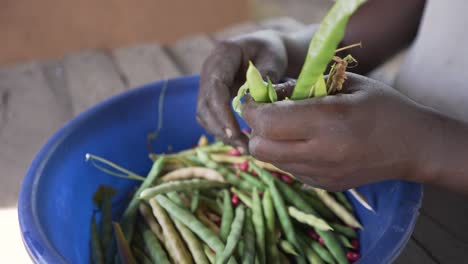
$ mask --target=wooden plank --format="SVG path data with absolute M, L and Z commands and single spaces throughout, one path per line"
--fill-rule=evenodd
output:
M 196 74 L 200 72 L 204 61 L 214 47 L 214 43 L 208 36 L 202 35 L 197 35 L 191 37 L 185 38 L 178 41 L 169 47 L 168 48 L 169 52 L 171 53 L 172 57 L 182 71 L 183 74 Z
M 415 240 L 411 239 L 407 243 L 406 247 L 400 255 L 395 261 L 394 264 L 415 264 L 419 263 L 430 264 L 436 264 L 437 262 L 431 258 L 431 256 L 426 253 L 424 249 L 420 246 L 419 246 Z
M 51 89 L 39 62 L 32 62 L 27 64 L 23 64 L 0 69 L 0 165 L 3 177 L 0 177 L 0 206 L 12 206 L 16 204 L 19 187 L 22 180 L 31 161 L 40 148 L 51 135 L 66 121 L 71 117 L 68 111 L 64 109 L 65 99 Z
M 66 80 L 68 91 L 72 99 L 72 109 L 74 116 L 99 102 L 119 93 L 125 90 L 125 86 L 110 56 L 102 51 L 94 50 L 89 50 L 71 54 L 65 56 L 64 61 L 64 65 Z
M 285 33 L 297 31 L 302 29 L 305 28 L 305 24 L 302 23 L 290 17 L 276 17 L 278 18 L 273 18 L 264 20 L 260 22 L 260 25 L 265 28 L 274 30 L 276 31 Z
M 424 215 L 426 215 L 434 221 L 438 223 L 441 227 L 453 237 L 463 242 L 468 243 L 468 229 L 465 228 L 468 222 L 468 197 L 443 189 L 431 186 L 425 186 L 423 205 L 421 211 Z
M 230 27 L 225 28 L 223 31 L 215 33 L 214 35 L 214 39 L 218 40 L 218 41 L 230 39 L 239 35 L 240 35 L 257 31 L 263 29 L 263 28 L 256 23 L 252 22 L 248 22 L 240 23 Z
M 112 55 L 116 64 L 122 75 L 126 79 L 128 87 L 135 87 L 159 80 L 179 76 L 180 72 L 174 63 L 164 50 L 159 44 L 153 43 L 151 44 L 145 44 L 123 48 L 117 49 L 112 52 Z
M 424 215 L 420 215 L 413 234 L 414 239 L 423 247 L 435 258 L 437 262 L 450 264 L 451 263 L 468 263 L 468 256 L 466 253 L 468 249 L 468 243 L 461 242 L 449 233 L 444 230 L 443 228 L 430 218 Z M 464 226 L 460 228 L 466 227 Z

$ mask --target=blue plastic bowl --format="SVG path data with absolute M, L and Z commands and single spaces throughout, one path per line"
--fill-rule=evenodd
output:
M 180 150 L 192 147 L 204 131 L 195 121 L 195 112 L 198 77 L 194 76 L 155 83 L 129 91 L 97 105 L 79 116 L 67 124 L 54 135 L 42 149 L 32 163 L 23 182 L 19 199 L 19 220 L 24 243 L 34 263 L 89 263 L 89 228 L 90 218 L 93 211 L 92 196 L 100 184 L 107 184 L 122 190 L 114 200 L 116 216 L 120 214 L 126 203 L 126 194 L 137 182 L 112 177 L 101 172 L 85 162 L 85 153 L 93 153 L 107 158 L 144 176 L 150 167 L 146 139 L 147 134 L 154 131 L 157 126 L 158 100 L 162 86 L 167 85 L 167 89 L 164 106 L 163 128 L 158 137 L 155 151 Z M 360 187 L 359 191 L 365 195 L 377 211 L 375 215 L 361 207 L 352 199 L 357 210 L 357 214 L 365 229 L 360 235 L 361 251 L 362 259 L 357 263 L 389 263 L 396 258 L 404 247 L 410 236 L 418 215 L 422 197 L 422 188 L 419 184 L 397 181 L 388 181 Z

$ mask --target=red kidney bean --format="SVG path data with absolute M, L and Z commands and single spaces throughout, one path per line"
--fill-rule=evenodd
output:
M 319 236 L 313 229 L 308 229 L 307 232 L 308 235 L 315 240 L 319 240 L 320 237 Z
M 322 237 L 319 237 L 318 242 L 319 240 L 319 243 L 323 246 L 325 246 L 325 243 Z
M 288 175 L 284 174 L 281 174 L 280 177 L 281 180 L 286 183 L 290 185 L 291 184 L 294 182 L 294 179 Z
M 241 154 L 241 152 L 237 149 L 232 149 L 231 151 L 230 149 L 227 153 L 228 155 L 233 156 L 240 156 Z
M 346 254 L 347 259 L 352 262 L 353 262 L 357 261 L 360 257 L 360 254 L 356 252 L 350 251 L 349 250 Z
M 234 206 L 237 206 L 240 202 L 240 201 L 239 197 L 235 194 L 233 194 L 231 198 L 231 201 Z
M 357 239 L 353 239 L 352 241 L 351 239 L 351 244 L 353 247 L 353 249 L 358 250 L 360 245 L 359 246 L 359 241 Z
M 245 161 L 240 164 L 240 168 L 243 172 L 247 172 L 249 167 L 249 164 L 247 160 Z

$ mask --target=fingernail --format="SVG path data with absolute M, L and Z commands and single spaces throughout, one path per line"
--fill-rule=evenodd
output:
M 232 138 L 232 136 L 233 134 L 231 129 L 227 128 L 225 128 L 225 133 L 228 139 Z

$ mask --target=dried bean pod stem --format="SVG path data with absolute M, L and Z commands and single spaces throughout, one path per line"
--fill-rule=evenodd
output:
M 222 175 L 217 172 L 216 170 L 208 168 L 202 167 L 188 167 L 174 170 L 161 177 L 162 182 L 176 181 L 179 180 L 184 180 L 196 178 L 204 179 L 214 181 L 224 182 L 225 181 Z
M 350 226 L 354 228 L 358 228 L 362 229 L 362 226 L 352 214 L 350 213 L 340 204 L 329 194 L 324 190 L 319 189 L 315 189 L 316 192 L 318 196 L 324 203 L 326 205 L 345 223 Z
M 232 222 L 234 217 L 234 214 L 232 205 L 231 201 L 231 197 L 228 190 L 224 190 L 222 191 L 223 197 L 223 210 L 221 224 L 220 232 L 220 236 L 223 241 L 226 241 L 228 237 L 231 227 Z
M 186 209 L 179 206 L 163 195 L 159 195 L 155 198 L 159 203 L 171 216 L 173 218 L 178 220 L 184 224 L 204 242 L 211 248 L 217 252 L 222 252 L 224 249 L 224 245 L 220 238 L 212 231 L 207 227 L 191 213 Z
M 265 236 L 265 226 L 262 207 L 260 198 L 256 187 L 255 186 L 252 195 L 252 218 L 255 230 L 256 238 L 256 243 L 258 251 L 257 255 L 261 264 L 266 263 Z
M 245 213 L 243 206 L 238 206 L 235 212 L 235 216 L 231 226 L 229 235 L 227 239 L 226 245 L 224 251 L 220 255 L 220 256 L 216 258 L 216 264 L 225 264 L 232 256 L 241 237 L 244 223 Z
M 160 224 L 165 238 L 165 242 L 166 248 L 173 261 L 177 263 L 193 263 L 191 256 L 182 239 L 176 229 L 173 223 L 165 211 L 155 198 L 149 200 L 154 215 L 157 220 Z
M 191 190 L 204 188 L 223 187 L 227 185 L 226 183 L 215 181 L 204 180 L 196 179 L 190 180 L 175 181 L 163 183 L 154 187 L 148 188 L 141 192 L 140 196 L 139 194 L 140 199 L 149 199 L 154 197 L 158 195 L 174 191 Z

